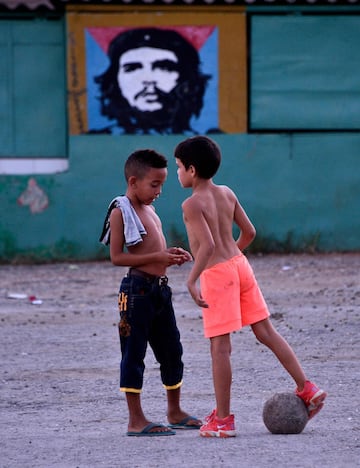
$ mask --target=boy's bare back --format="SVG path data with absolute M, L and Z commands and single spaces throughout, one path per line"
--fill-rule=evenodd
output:
M 183 188 L 192 188 L 192 195 L 182 205 L 184 220 L 192 253 L 194 257 L 194 263 L 188 278 L 187 284 L 189 292 L 198 306 L 207 308 L 208 304 L 204 300 L 196 283 L 202 272 L 216 264 L 224 262 L 240 254 L 242 250 L 250 244 L 256 234 L 255 229 L 232 190 L 226 186 L 220 186 L 215 184 L 212 179 L 220 166 L 221 158 L 221 152 L 219 146 L 208 137 L 199 135 L 185 140 L 176 146 L 174 153 L 179 181 Z M 233 237 L 233 227 L 234 223 L 240 228 L 240 236 L 236 241 Z
M 208 259 L 205 268 L 208 268 L 215 264 L 225 261 L 239 254 L 239 250 L 244 248 L 233 236 L 233 222 L 240 228 L 243 240 L 246 236 L 253 238 L 254 228 L 253 226 L 232 190 L 226 186 L 220 186 L 213 183 L 212 180 L 203 180 L 199 186 L 195 188 L 191 197 L 184 201 L 182 207 L 191 250 L 195 258 L 199 255 L 199 250 L 213 251 Z

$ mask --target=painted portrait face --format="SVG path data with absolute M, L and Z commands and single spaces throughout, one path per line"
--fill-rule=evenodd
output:
M 172 91 L 176 85 L 179 79 L 178 60 L 174 52 L 168 50 L 149 47 L 139 47 L 139 48 L 128 50 L 121 55 L 119 61 L 119 68 L 117 79 L 119 87 L 124 98 L 128 101 L 129 105 L 143 112 L 151 112 L 161 110 L 163 106 L 160 96 L 163 93 L 168 93 Z

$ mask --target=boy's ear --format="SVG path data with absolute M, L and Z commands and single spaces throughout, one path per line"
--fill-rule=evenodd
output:
M 136 176 L 130 176 L 128 180 L 128 185 L 130 186 L 134 186 L 136 184 L 137 180 Z
M 196 170 L 194 166 L 192 165 L 190 165 L 189 168 L 191 175 L 194 176 L 196 175 Z

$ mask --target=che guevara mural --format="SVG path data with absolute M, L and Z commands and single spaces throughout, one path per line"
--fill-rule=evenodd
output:
M 113 16 L 111 25 L 97 16 L 95 21 L 91 15 L 77 15 L 73 20 L 70 13 L 68 32 L 68 74 L 70 125 L 70 134 L 141 135 L 197 134 L 232 132 L 232 128 L 244 131 L 239 123 L 228 125 L 229 119 L 223 109 L 221 114 L 221 100 L 223 96 L 231 102 L 224 91 L 229 85 L 229 78 L 224 81 L 221 69 L 221 45 L 219 41 L 220 32 L 224 25 L 204 22 L 197 24 L 147 24 L 127 24 L 124 15 L 119 16 L 119 25 Z M 246 78 L 240 86 L 246 86 Z M 238 108 L 239 115 L 245 110 Z M 239 81 L 235 73 L 234 80 Z
M 217 28 L 213 26 L 171 27 L 116 28 L 87 28 L 86 33 L 86 59 L 88 102 L 88 119 L 90 132 L 117 134 L 148 134 L 201 133 L 218 127 L 217 90 L 217 75 L 218 69 L 217 56 Z

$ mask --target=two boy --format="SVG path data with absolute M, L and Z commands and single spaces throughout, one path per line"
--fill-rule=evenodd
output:
M 192 195 L 182 203 L 182 209 L 190 247 L 194 260 L 187 282 L 188 289 L 195 303 L 202 308 L 205 337 L 209 337 L 216 407 L 205 419 L 204 423 L 182 411 L 179 403 L 182 378 L 182 349 L 171 302 L 171 291 L 167 284 L 166 268 L 175 264 L 179 265 L 192 259 L 190 253 L 178 248 L 167 248 L 159 220 L 151 204 L 159 196 L 167 175 L 166 158 L 151 150 L 140 150 L 130 156 L 125 165 L 125 176 L 128 183 L 126 197 L 119 197 L 110 204 L 102 238 L 103 242 L 110 242 L 110 254 L 113 265 L 129 266 L 130 270 L 121 283 L 119 297 L 120 322 L 119 327 L 122 354 L 120 387 L 126 394 L 129 412 L 128 435 L 172 435 L 174 428 L 199 429 L 202 437 L 235 437 L 235 419 L 230 407 L 231 371 L 231 332 L 250 324 L 257 339 L 271 349 L 295 382 L 297 395 L 303 399 L 311 418 L 322 408 L 326 393 L 308 380 L 292 349 L 286 341 L 274 328 L 269 318 L 269 312 L 250 265 L 242 252 L 255 237 L 255 229 L 232 190 L 225 186 L 218 186 L 212 180 L 220 165 L 221 153 L 217 144 L 206 136 L 194 136 L 180 143 L 174 151 L 179 181 L 183 188 L 192 188 Z M 149 341 L 160 364 L 161 375 L 168 398 L 168 417 L 170 428 L 147 421 L 142 411 L 140 402 L 146 345 Z M 233 222 L 240 228 L 240 236 L 236 241 L 232 234 Z

